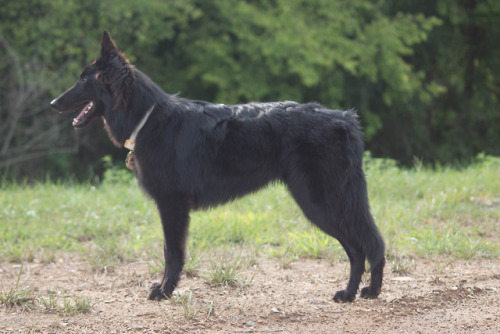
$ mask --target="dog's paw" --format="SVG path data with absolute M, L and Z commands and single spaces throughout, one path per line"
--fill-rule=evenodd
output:
M 369 286 L 361 289 L 360 297 L 366 299 L 376 299 L 380 293 L 380 290 L 371 290 Z
M 150 291 L 150 293 L 148 299 L 149 300 L 160 300 L 167 299 L 171 296 L 168 296 L 163 292 L 161 286 L 163 286 L 159 283 L 155 283 L 151 286 Z
M 346 290 L 342 290 L 336 292 L 333 298 L 334 301 L 338 303 L 339 302 L 352 302 L 355 298 L 355 293 L 353 294 L 347 293 Z

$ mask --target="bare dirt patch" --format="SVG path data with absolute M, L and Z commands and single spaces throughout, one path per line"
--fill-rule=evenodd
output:
M 48 289 L 62 295 L 84 296 L 90 298 L 92 304 L 89 312 L 72 315 L 49 311 L 36 301 L 29 311 L 16 307 L 8 308 L 0 303 L 0 333 L 263 333 L 457 333 L 500 333 L 500 295 L 500 271 L 498 259 L 484 260 L 417 259 L 414 266 L 403 276 L 392 273 L 390 264 L 386 265 L 384 287 L 378 300 L 357 299 L 351 304 L 337 304 L 331 300 L 336 290 L 343 289 L 347 281 L 349 267 L 347 263 L 339 262 L 332 266 L 325 261 L 301 259 L 293 263 L 290 269 L 280 269 L 276 260 L 258 258 L 256 264 L 242 270 L 238 287 L 211 286 L 206 283 L 206 274 L 202 270 L 199 277 L 183 277 L 178 288 L 178 298 L 160 302 L 146 300 L 149 286 L 160 277 L 150 277 L 146 263 L 133 263 L 119 266 L 111 273 L 92 273 L 87 262 L 67 256 L 49 264 L 32 263 L 23 265 L 22 281 L 36 296 L 47 296 Z M 20 264 L 0 263 L 0 288 L 5 291 L 15 286 L 20 268 Z M 182 296 L 191 297 L 190 302 L 182 302 Z

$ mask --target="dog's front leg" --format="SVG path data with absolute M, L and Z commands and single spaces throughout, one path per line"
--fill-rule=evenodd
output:
M 184 263 L 186 238 L 189 224 L 189 200 L 183 196 L 173 196 L 157 201 L 157 203 L 162 223 L 165 241 L 164 246 L 165 270 L 163 277 L 162 282 L 153 284 L 148 299 L 153 300 L 158 300 L 170 298 L 179 280 Z

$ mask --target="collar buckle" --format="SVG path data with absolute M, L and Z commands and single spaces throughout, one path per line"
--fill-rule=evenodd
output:
M 142 128 L 145 124 L 152 112 L 155 106 L 154 104 L 146 113 L 142 119 L 136 127 L 132 133 L 129 139 L 126 140 L 123 146 L 129 150 L 130 151 L 127 156 L 126 161 L 126 167 L 132 170 L 134 169 L 134 154 L 133 154 L 135 147 L 136 143 L 135 141 L 137 136 Z
M 134 151 L 135 147 L 135 141 L 130 140 L 132 139 L 127 139 L 125 142 L 124 147 L 131 151 Z

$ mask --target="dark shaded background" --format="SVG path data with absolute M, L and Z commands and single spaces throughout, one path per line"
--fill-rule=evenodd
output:
M 239 1 L 216 0 L 138 0 L 124 1 L 0 0 L 0 174 L 7 178 L 56 178 L 99 179 L 104 169 L 113 164 L 121 164 L 126 152 L 112 147 L 99 121 L 81 131 L 72 130 L 72 116 L 61 116 L 49 108 L 49 101 L 75 82 L 83 66 L 97 58 L 102 30 L 108 29 L 119 46 L 131 61 L 169 93 L 180 93 L 184 97 L 228 104 L 252 101 L 294 100 L 300 102 L 316 101 L 333 109 L 357 108 L 366 134 L 366 146 L 373 156 L 396 159 L 403 165 L 410 165 L 415 157 L 425 164 L 453 164 L 470 162 L 479 152 L 500 156 L 500 1 L 449 0 L 423 1 L 399 0 L 370 1 L 310 0 Z

